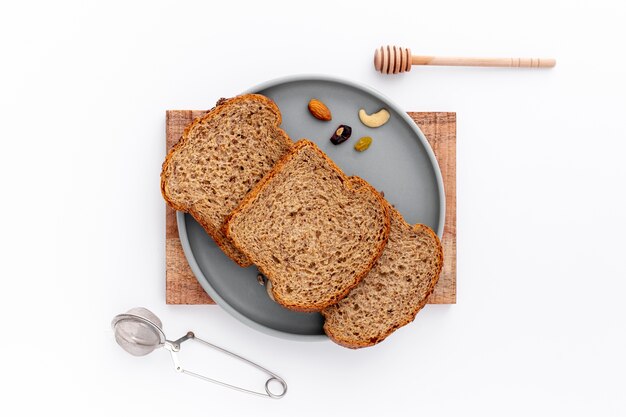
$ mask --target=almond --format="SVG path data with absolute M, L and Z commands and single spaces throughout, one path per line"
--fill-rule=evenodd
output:
M 316 118 L 320 120 L 327 121 L 332 120 L 331 112 L 328 108 L 324 103 L 317 99 L 311 99 L 308 104 L 308 108 L 311 114 Z

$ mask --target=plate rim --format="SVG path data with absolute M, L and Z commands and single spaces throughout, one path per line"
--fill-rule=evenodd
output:
M 446 209 L 445 190 L 440 168 L 432 147 L 419 127 L 408 115 L 408 114 L 385 95 L 368 86 L 338 77 L 323 75 L 303 74 L 275 78 L 256 85 L 239 94 L 250 94 L 282 84 L 306 81 L 312 81 L 333 82 L 346 85 L 353 88 L 367 92 L 387 104 L 393 110 L 400 115 L 416 134 L 421 142 L 434 169 L 436 178 L 440 204 L 439 211 L 439 221 L 436 232 L 439 238 L 443 237 Z M 186 223 L 185 213 L 177 210 L 176 214 L 178 234 L 185 256 L 196 279 L 202 287 L 220 308 L 224 309 L 229 314 L 241 322 L 254 329 L 266 334 L 284 339 L 295 341 L 328 341 L 329 337 L 325 335 L 307 335 L 290 333 L 274 329 L 259 323 L 244 315 L 229 305 L 212 287 L 197 263 L 189 242 Z

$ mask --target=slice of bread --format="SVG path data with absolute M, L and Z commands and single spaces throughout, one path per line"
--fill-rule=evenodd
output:
M 388 237 L 390 224 L 388 207 L 378 192 L 366 183 L 355 188 L 349 179 L 312 141 L 300 140 L 294 147 L 257 186 L 231 215 L 225 226 L 226 234 L 272 283 L 272 291 L 275 301 L 288 308 L 299 311 L 319 311 L 339 301 L 367 274 L 382 252 Z
M 221 229 L 226 218 L 242 199 L 291 147 L 293 143 L 286 133 L 278 127 L 281 123 L 281 113 L 273 101 L 261 95 L 248 94 L 221 101 L 204 116 L 195 120 L 184 132 L 181 138 L 168 154 L 163 164 L 161 176 L 161 192 L 166 201 L 173 209 L 190 213 L 202 226 L 228 256 L 241 266 L 249 266 L 250 262 L 223 234 Z
M 398 211 L 391 207 L 391 231 L 384 252 L 374 267 L 350 293 L 338 303 L 321 312 L 325 319 L 324 330 L 331 340 L 343 346 L 351 348 L 359 348 L 371 346 L 380 342 L 397 329 L 413 321 L 418 312 L 425 304 L 437 282 L 443 266 L 443 253 L 440 241 L 434 232 L 426 226 L 417 224 L 413 227 L 406 223 Z

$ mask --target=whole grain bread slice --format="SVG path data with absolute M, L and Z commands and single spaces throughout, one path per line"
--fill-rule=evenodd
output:
M 331 340 L 343 346 L 351 348 L 360 348 L 375 345 L 383 340 L 397 329 L 413 321 L 420 309 L 422 309 L 437 283 L 443 264 L 443 253 L 440 241 L 434 232 L 426 226 L 418 224 L 414 226 L 408 225 L 395 208 L 389 207 L 391 212 L 391 228 L 388 242 L 382 255 L 372 269 L 350 293 L 338 303 L 325 309 L 321 312 L 325 319 L 324 330 Z
M 383 251 L 389 232 L 389 210 L 381 196 L 370 186 L 365 183 L 355 188 L 349 179 L 312 141 L 300 140 L 293 148 L 257 186 L 232 213 L 225 226 L 226 234 L 272 283 L 272 293 L 276 301 L 287 308 L 299 311 L 319 311 L 339 301 L 367 274 Z
M 163 164 L 161 176 L 161 191 L 166 202 L 174 209 L 190 213 L 202 226 L 228 256 L 241 266 L 250 266 L 250 261 L 224 235 L 221 229 L 226 218 L 242 199 L 291 147 L 293 143 L 286 133 L 280 128 L 281 114 L 275 102 L 261 95 L 247 94 L 227 100 L 221 99 L 213 109 L 187 127 L 178 143 L 169 152 Z

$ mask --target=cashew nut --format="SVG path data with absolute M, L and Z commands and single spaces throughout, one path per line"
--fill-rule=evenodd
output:
M 390 116 L 389 112 L 383 108 L 377 112 L 370 115 L 368 115 L 364 109 L 359 109 L 359 117 L 362 123 L 367 126 L 373 128 L 379 127 L 385 124 L 389 120 Z

